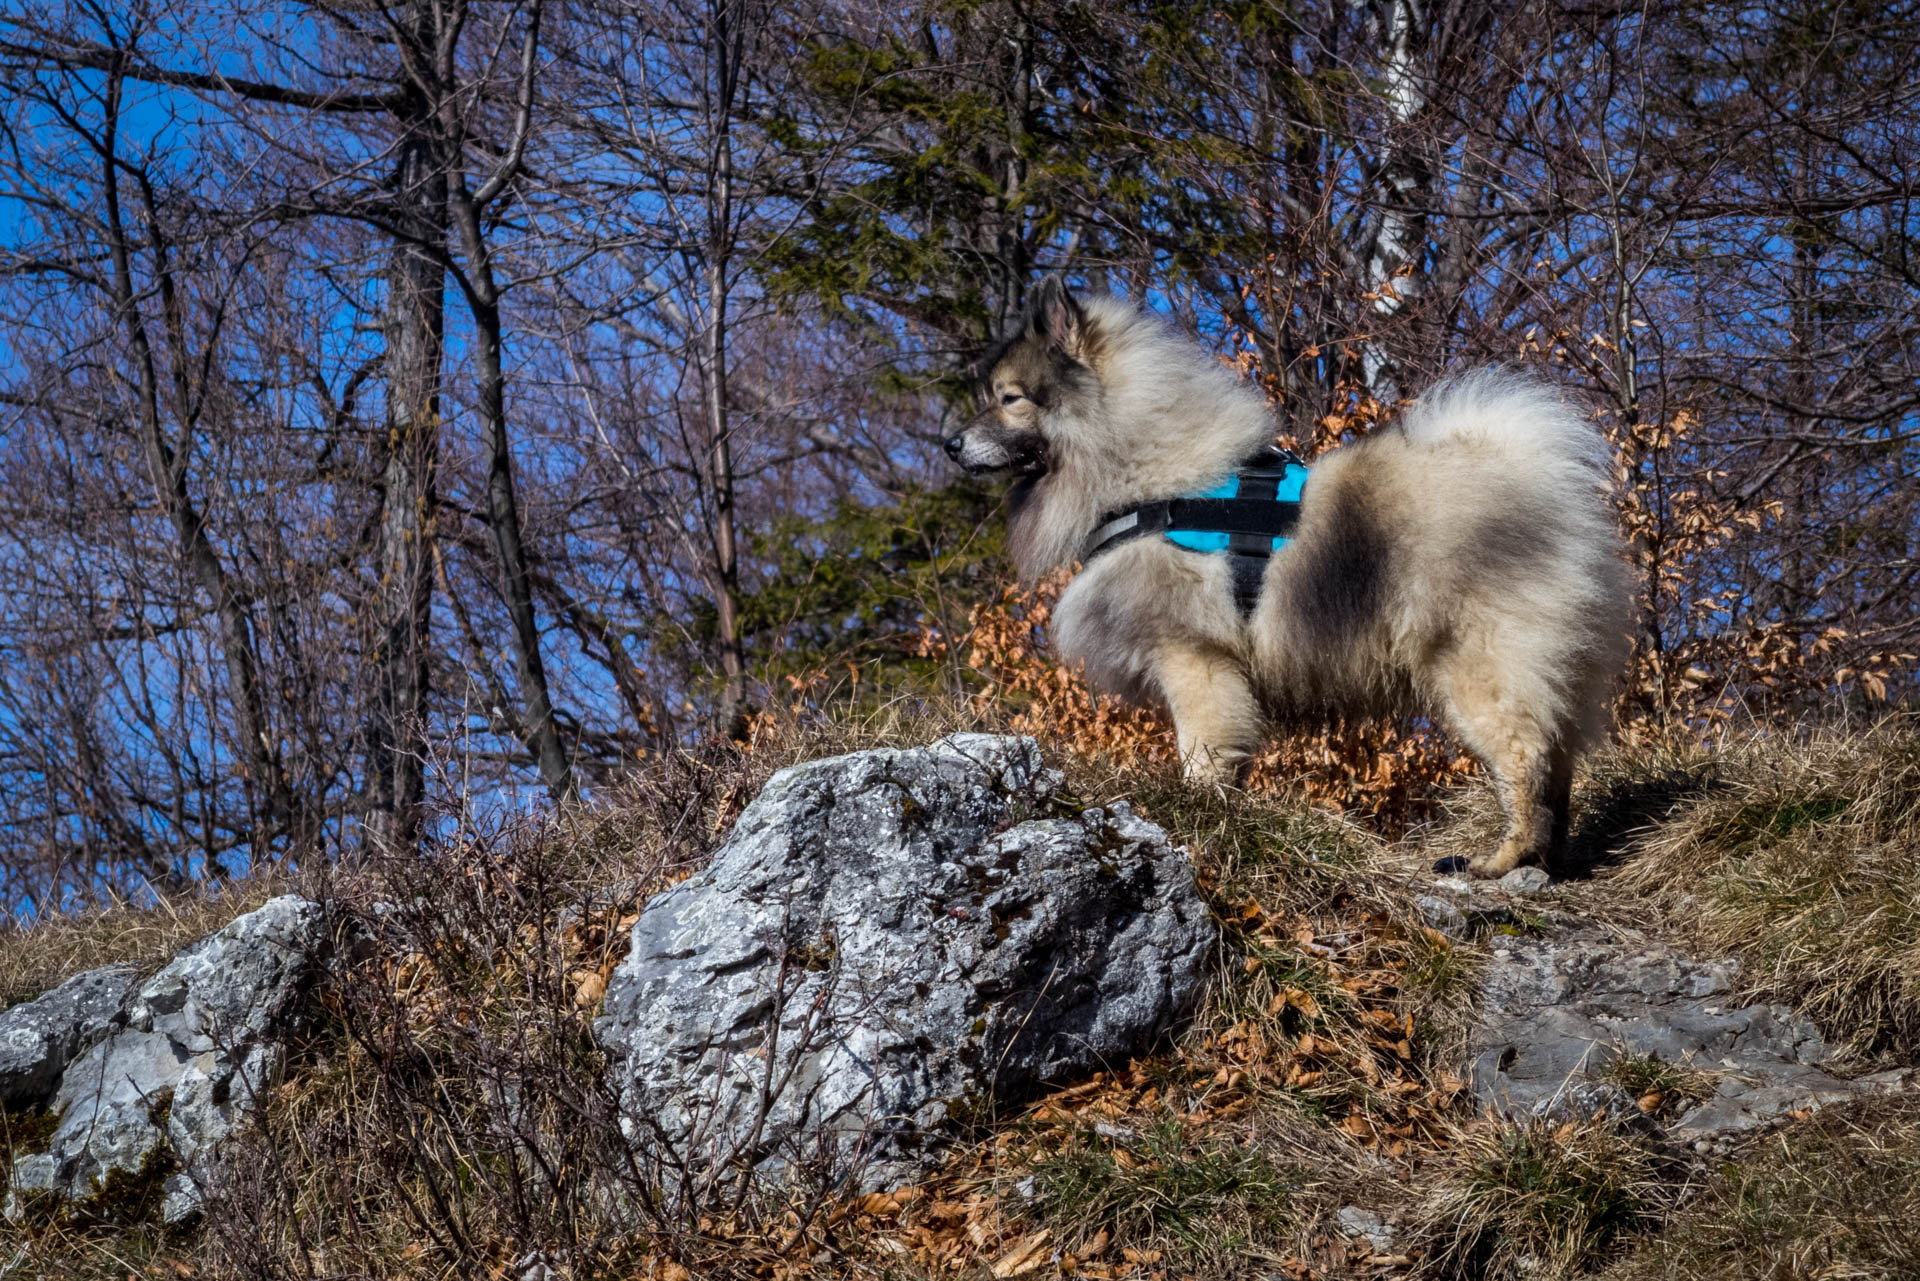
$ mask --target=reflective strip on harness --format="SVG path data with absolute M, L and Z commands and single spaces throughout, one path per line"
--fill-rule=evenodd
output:
M 1140 517 L 1138 511 L 1130 511 L 1099 526 L 1087 540 L 1088 558 L 1111 541 L 1132 530 L 1140 524 Z

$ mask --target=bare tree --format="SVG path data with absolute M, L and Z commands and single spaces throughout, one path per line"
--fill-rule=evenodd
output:
M 514 474 L 512 446 L 507 421 L 501 286 L 486 228 L 495 202 L 510 195 L 523 167 L 534 124 L 535 88 L 542 4 L 534 0 L 524 20 L 511 135 L 495 164 L 482 175 L 470 175 L 468 122 L 460 115 L 458 86 L 440 93 L 440 126 L 452 141 L 447 151 L 457 159 L 448 195 L 465 262 L 455 271 L 476 323 L 479 378 L 476 401 L 487 454 L 486 501 L 502 589 L 510 617 L 519 684 L 525 705 L 522 733 L 537 761 L 540 774 L 556 797 L 569 798 L 575 793 L 569 756 L 557 725 L 542 657 Z

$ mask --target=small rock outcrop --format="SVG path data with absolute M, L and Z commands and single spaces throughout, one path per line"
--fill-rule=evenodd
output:
M 1217 933 L 1186 860 L 1161 831 L 1121 806 L 1043 818 L 1058 778 L 1045 770 L 1031 738 L 957 734 L 927 748 L 862 752 L 794 767 L 776 775 L 744 813 L 708 870 L 652 898 L 633 929 L 631 954 L 614 974 L 596 1033 L 613 1060 L 629 1139 L 705 1168 L 745 1161 L 772 1173 L 803 1161 L 872 1189 L 908 1178 L 928 1159 L 950 1117 L 1143 1052 L 1193 1008 Z
M 1482 985 L 1481 1025 L 1472 1038 L 1470 1084 L 1482 1100 L 1509 1114 L 1603 1113 L 1638 1123 L 1640 1112 L 1627 1092 L 1600 1079 L 1609 1062 L 1622 1055 L 1647 1056 L 1698 1073 L 1713 1091 L 1675 1111 L 1665 1128 L 1671 1139 L 1710 1152 L 1801 1109 L 1903 1087 L 1907 1076 L 1898 1072 L 1847 1080 L 1823 1068 L 1836 1056 L 1809 1019 L 1781 1005 L 1740 1002 L 1737 959 L 1693 959 L 1663 941 L 1612 938 L 1577 930 L 1561 937 L 1498 937 Z
M 0 1088 L 8 1091 L 9 1106 L 45 1106 L 58 1120 L 44 1151 L 17 1156 L 12 1166 L 6 1214 L 18 1218 L 36 1196 L 87 1200 L 117 1177 L 140 1177 L 169 1166 L 163 1214 L 172 1223 L 190 1216 L 198 1206 L 198 1188 L 220 1144 L 279 1075 L 311 982 L 324 962 L 329 932 L 321 906 L 295 896 L 282 896 L 186 949 L 137 988 L 125 969 L 99 970 L 77 977 L 37 1000 L 0 1015 L 0 1045 L 43 1045 L 36 1068 L 8 1075 L 0 1057 Z

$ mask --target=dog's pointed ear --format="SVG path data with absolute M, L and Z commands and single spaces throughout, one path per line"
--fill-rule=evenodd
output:
M 1086 333 L 1086 315 L 1061 276 L 1056 273 L 1048 276 L 1041 282 L 1033 304 L 1031 326 L 1034 333 L 1069 356 L 1078 358 L 1084 348 Z

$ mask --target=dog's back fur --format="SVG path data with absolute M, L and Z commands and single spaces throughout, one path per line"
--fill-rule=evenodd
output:
M 1275 712 L 1314 714 L 1360 704 L 1379 710 L 1437 702 L 1436 679 L 1452 681 L 1497 658 L 1503 699 L 1523 701 L 1531 715 L 1577 748 L 1600 730 L 1603 692 L 1625 644 L 1624 576 L 1613 515 L 1603 495 L 1612 468 L 1602 438 L 1548 386 L 1507 370 L 1479 369 L 1443 382 L 1424 394 L 1392 428 L 1326 456 L 1313 467 L 1295 539 L 1274 558 L 1250 629 L 1257 682 Z
M 1188 766 L 1201 775 L 1229 776 L 1271 723 L 1413 710 L 1438 712 L 1495 773 L 1511 826 L 1499 852 L 1474 861 L 1474 871 L 1494 876 L 1522 860 L 1549 856 L 1564 839 L 1572 756 L 1605 725 L 1605 697 L 1624 652 L 1627 585 L 1607 489 L 1613 467 L 1604 439 L 1549 384 L 1507 369 L 1477 369 L 1432 387 L 1391 426 L 1315 461 L 1293 539 L 1273 556 L 1251 617 L 1237 610 L 1224 557 L 1184 551 L 1162 539 L 1137 539 L 1101 554 L 1070 583 L 1054 613 L 1055 642 L 1100 688 L 1170 706 Z M 982 471 L 1007 458 L 1034 459 L 1018 492 L 1010 541 L 1024 578 L 1073 562 L 1104 512 L 1209 488 L 1276 433 L 1264 398 L 1235 373 L 1157 320 L 1111 298 L 1078 301 L 1050 281 L 1027 328 L 992 363 L 996 407 L 959 437 L 956 457 Z

